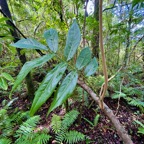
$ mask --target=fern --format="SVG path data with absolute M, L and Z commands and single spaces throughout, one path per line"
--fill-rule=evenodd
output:
M 51 137 L 52 136 L 47 135 L 49 134 L 41 133 L 43 134 L 38 134 L 37 138 L 35 140 L 37 144 L 47 144 L 47 143 Z
M 10 140 L 6 138 L 2 138 L 1 140 L 0 138 L 0 144 L 11 144 L 11 140 Z
M 68 129 L 74 122 L 77 119 L 79 112 L 75 110 L 73 110 L 71 111 L 66 114 L 65 115 L 63 118 L 63 120 L 60 119 L 60 116 L 53 115 L 52 121 L 51 123 L 53 131 L 57 134 L 56 135 L 55 140 L 59 143 L 61 143 L 65 141 L 68 143 L 74 143 L 85 139 L 85 135 L 79 132 L 75 131 L 68 131 Z
M 61 126 L 60 132 L 56 134 L 56 138 L 55 139 L 58 143 L 62 143 L 63 142 L 67 132 L 66 129 L 65 129 L 62 127 Z
M 30 118 L 25 122 L 23 122 L 19 128 L 16 132 L 16 133 L 15 137 L 17 138 L 16 143 L 17 144 L 28 144 L 26 143 L 33 144 L 45 144 L 49 141 L 50 137 L 50 136 L 45 133 L 43 132 L 45 131 L 38 132 L 34 132 L 35 129 L 40 119 L 40 117 L 38 116 L 34 116 Z
M 135 121 L 136 123 L 140 125 L 140 127 L 138 127 L 138 133 L 140 133 L 144 135 L 144 123 L 143 125 L 140 121 L 136 120 Z
M 11 120 L 8 115 L 7 112 L 7 110 L 5 109 L 1 109 L 0 112 L 0 130 L 2 134 L 1 133 L 0 138 L 7 137 L 7 136 L 11 136 L 13 133 L 13 126 Z
M 71 111 L 66 114 L 65 115 L 62 122 L 62 125 L 64 129 L 68 129 L 69 127 L 69 125 L 70 127 L 77 118 L 79 113 L 79 112 L 75 110 L 73 110 Z
M 61 120 L 60 116 L 58 116 L 54 114 L 52 118 L 52 123 L 51 121 L 52 129 L 55 133 L 56 133 L 60 132 L 61 124 Z
M 16 137 L 21 137 L 23 135 L 27 136 L 29 133 L 33 132 L 33 131 L 40 119 L 40 117 L 39 116 L 35 116 L 33 117 L 32 117 L 22 124 L 18 130 L 16 132 Z
M 68 143 L 70 144 L 77 143 L 80 141 L 84 141 L 85 139 L 85 135 L 77 131 L 68 131 L 70 132 L 66 133 L 65 138 L 64 140 Z

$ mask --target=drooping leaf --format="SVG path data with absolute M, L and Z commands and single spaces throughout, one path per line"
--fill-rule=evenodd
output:
M 55 89 L 58 83 L 62 77 L 67 67 L 67 64 L 65 63 L 61 63 L 58 65 L 52 70 L 48 73 L 43 81 L 36 92 L 34 100 L 32 104 L 32 106 L 30 112 L 31 115 L 35 115 L 34 114 L 46 101 L 51 95 Z
M 70 28 L 68 32 L 66 43 L 65 49 L 64 52 L 65 57 L 66 55 L 67 61 L 71 59 L 74 55 L 75 54 L 78 47 L 80 43 L 81 37 L 81 35 L 79 27 L 76 21 L 75 19 L 74 21 Z
M 95 73 L 98 67 L 98 63 L 95 57 L 91 60 L 91 61 L 86 67 L 84 72 L 86 76 L 89 76 Z
M 54 55 L 55 54 L 48 54 L 46 55 L 45 55 L 41 57 L 25 63 L 22 68 L 16 79 L 16 81 L 15 81 L 11 91 L 11 93 L 14 91 L 23 80 L 32 69 L 39 66 L 43 65 L 43 64 L 51 59 Z
M 83 49 L 80 53 L 76 62 L 76 67 L 79 71 L 81 69 L 89 63 L 91 59 L 91 52 L 89 48 L 90 47 L 87 47 Z
M 57 51 L 58 47 L 58 34 L 56 30 L 54 29 L 50 29 L 44 32 L 44 36 L 47 42 L 47 44 L 51 50 L 55 53 Z
M 54 99 L 49 109 L 48 114 L 63 103 L 64 103 L 66 99 L 68 99 L 70 95 L 71 95 L 74 90 L 77 83 L 78 76 L 77 72 L 73 71 L 69 73 L 65 78 L 60 86 Z
M 0 88 L 5 89 L 3 90 L 7 90 L 8 86 L 6 81 L 5 78 L 0 77 Z
M 5 73 L 3 73 L 0 75 L 9 81 L 14 81 L 14 80 L 10 74 L 3 72 Z
M 17 42 L 13 44 L 10 45 L 18 48 L 20 48 L 33 49 L 46 50 L 47 52 L 48 48 L 46 46 L 40 43 L 36 40 L 32 38 L 28 38 L 26 39 L 22 39 Z

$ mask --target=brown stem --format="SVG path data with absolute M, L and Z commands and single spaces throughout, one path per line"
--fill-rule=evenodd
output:
M 104 86 L 100 87 L 102 88 L 101 91 L 102 92 L 100 96 L 99 95 L 100 99 L 100 104 L 101 102 L 100 107 L 101 109 L 105 108 L 103 106 L 103 100 L 105 96 L 106 91 L 108 86 L 108 76 L 107 71 L 106 60 L 104 51 L 103 42 L 103 35 L 102 31 L 103 33 L 102 28 L 103 26 L 102 25 L 103 21 L 102 23 L 102 0 L 99 0 L 99 39 L 100 47 L 102 58 L 102 64 L 103 72 L 105 80 L 105 82 Z
M 122 139 L 125 144 L 133 144 L 133 143 L 130 137 L 127 133 L 127 132 L 120 123 L 118 119 L 116 117 L 111 109 L 104 103 L 103 104 L 103 111 L 108 118 L 109 118 L 116 129 L 116 130 L 118 134 Z M 101 105 L 101 103 L 99 97 L 92 91 L 90 87 L 89 87 L 82 81 L 78 80 L 78 84 L 86 91 L 87 91 L 87 92 L 95 101 L 100 107 Z

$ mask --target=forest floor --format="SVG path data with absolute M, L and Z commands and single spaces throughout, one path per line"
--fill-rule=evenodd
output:
M 91 141 L 90 144 L 120 144 L 124 143 L 122 141 L 116 132 L 115 128 L 113 126 L 108 118 L 104 115 L 102 111 L 98 109 L 96 104 L 94 102 L 89 109 L 85 106 L 83 106 L 82 111 L 82 116 L 80 124 L 79 124 L 78 120 L 79 121 L 78 119 L 70 129 L 75 130 L 76 130 L 83 133 L 90 138 Z M 137 133 L 138 129 L 138 125 L 134 122 L 134 120 L 138 120 L 142 122 L 144 122 L 144 115 L 138 113 L 138 109 L 135 107 L 130 107 L 125 101 L 121 99 L 119 102 L 119 108 L 118 105 L 118 100 L 114 100 L 106 97 L 105 102 L 113 111 L 116 116 L 119 120 L 120 122 L 128 132 L 132 139 L 134 143 L 135 144 L 144 144 L 144 138 L 141 134 Z M 51 129 L 50 125 L 52 116 L 54 113 L 58 115 L 63 116 L 65 113 L 65 109 L 59 108 L 58 108 L 47 117 L 46 116 L 48 108 L 50 104 L 50 101 L 49 101 L 41 107 L 37 114 L 41 116 L 41 121 L 39 125 L 39 128 L 47 128 L 50 130 L 50 134 L 54 135 Z M 30 107 L 30 103 L 26 100 L 19 99 L 13 103 L 13 107 L 17 107 L 21 110 L 28 110 Z M 90 123 L 85 120 L 85 118 L 89 121 L 93 123 L 96 114 L 100 114 L 100 118 L 97 125 L 93 127 Z M 73 109 L 78 107 L 79 103 L 75 101 L 70 107 L 70 109 Z M 79 144 L 86 144 L 86 142 L 79 142 Z

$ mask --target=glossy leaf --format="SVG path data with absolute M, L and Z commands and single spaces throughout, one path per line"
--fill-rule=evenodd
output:
M 0 77 L 0 88 L 5 89 L 3 90 L 7 90 L 8 86 L 6 80 L 4 78 Z
M 47 44 L 51 50 L 55 53 L 57 51 L 58 47 L 58 35 L 57 31 L 53 29 L 50 29 L 44 32 L 44 36 L 46 40 Z
M 79 71 L 81 69 L 89 63 L 91 59 L 91 52 L 89 48 L 89 47 L 83 49 L 82 50 L 79 55 L 76 62 L 76 67 Z
M 55 97 L 49 109 L 48 114 L 56 108 L 62 104 L 67 100 L 65 99 L 68 99 L 70 95 L 71 95 L 75 88 L 77 83 L 78 76 L 77 72 L 73 71 L 70 73 L 69 73 L 63 81 L 59 88 Z
M 3 72 L 5 73 L 3 73 L 0 75 L 9 81 L 14 81 L 14 80 L 10 74 Z
M 75 19 L 74 21 L 70 28 L 68 32 L 66 43 L 64 54 L 66 56 L 67 60 L 67 61 L 71 59 L 74 55 L 75 54 L 78 47 L 80 43 L 81 37 L 81 35 L 79 27 Z
M 86 66 L 88 67 L 86 67 L 84 72 L 86 76 L 89 76 L 95 73 L 98 67 L 98 63 L 95 57 L 91 60 L 91 62 Z
M 47 54 L 49 55 L 45 55 L 41 57 L 25 63 L 22 68 L 20 72 L 17 77 L 13 87 L 12 88 L 11 94 L 13 92 L 24 79 L 30 71 L 34 68 L 42 65 L 51 59 L 54 55 L 55 54 Z
M 46 50 L 47 52 L 48 48 L 46 46 L 40 43 L 36 40 L 32 38 L 28 38 L 26 39 L 22 39 L 17 42 L 13 44 L 10 45 L 18 48 L 20 48 L 33 49 Z
M 32 106 L 30 112 L 31 115 L 34 115 L 37 110 L 42 106 L 51 95 L 55 89 L 58 83 L 62 77 L 67 67 L 67 64 L 65 63 L 61 63 L 58 65 L 52 70 L 48 73 L 43 81 L 36 92 L 34 100 L 32 104 Z

